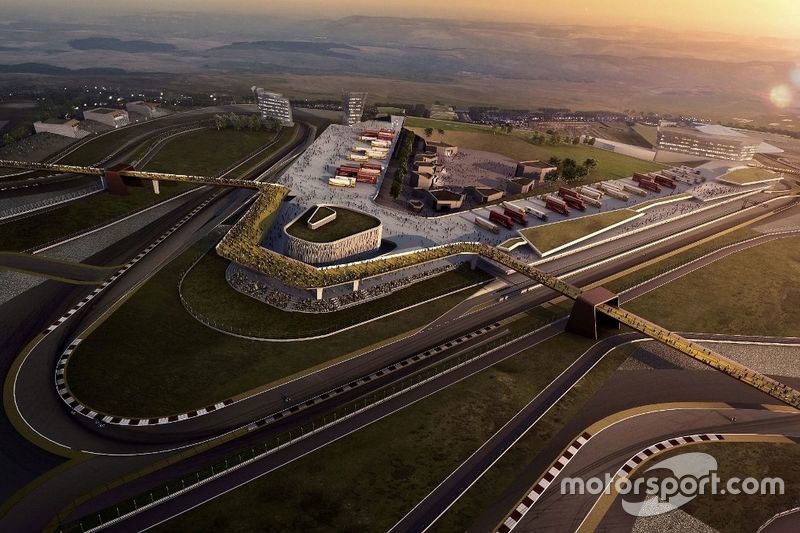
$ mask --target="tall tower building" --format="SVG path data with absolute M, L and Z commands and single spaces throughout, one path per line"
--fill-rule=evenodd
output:
M 284 126 L 290 127 L 294 125 L 290 100 L 279 93 L 267 91 L 262 88 L 253 86 L 252 90 L 256 98 L 258 107 L 261 114 L 264 119 L 273 119 L 277 120 Z
M 343 92 L 343 108 L 342 123 L 345 125 L 351 126 L 361 121 L 365 106 L 367 94 L 366 92 Z

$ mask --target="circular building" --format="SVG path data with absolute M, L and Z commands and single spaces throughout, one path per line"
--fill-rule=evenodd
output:
M 380 219 L 361 211 L 334 205 L 320 204 L 311 207 L 284 227 L 287 241 L 287 255 L 295 259 L 311 264 L 318 264 L 335 262 L 348 257 L 379 249 L 382 237 L 382 225 Z

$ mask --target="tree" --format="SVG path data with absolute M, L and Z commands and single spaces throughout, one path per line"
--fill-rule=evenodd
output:
M 401 184 L 396 180 L 392 182 L 392 183 L 390 191 L 391 196 L 396 199 L 399 195 L 401 191 Z
M 555 181 L 557 180 L 559 175 L 557 170 L 554 169 L 545 174 L 544 179 L 547 181 Z
M 440 128 L 437 131 L 440 136 L 444 136 L 445 134 L 445 130 Z
M 584 161 L 583 165 L 588 169 L 592 169 L 596 167 L 597 166 L 597 162 L 594 158 L 588 158 Z
M 434 131 L 433 128 L 429 127 L 427 128 L 425 128 L 424 132 L 426 137 L 429 138 L 431 137 Z
M 513 131 L 513 126 L 511 125 L 507 125 L 506 128 L 506 132 L 507 134 L 511 134 Z
M 559 166 L 561 162 L 561 161 L 558 157 L 554 156 L 553 156 L 549 158 L 548 163 L 554 166 Z
M 561 174 L 565 181 L 571 181 L 577 179 L 579 176 L 579 168 L 586 168 L 582 167 L 579 167 L 577 163 L 574 159 L 569 158 L 565 158 L 561 163 Z
M 575 145 L 579 144 L 580 142 L 580 137 L 577 136 L 572 139 L 572 144 Z
M 587 141 L 587 144 L 592 145 L 594 145 L 596 141 L 596 138 L 592 137 Z

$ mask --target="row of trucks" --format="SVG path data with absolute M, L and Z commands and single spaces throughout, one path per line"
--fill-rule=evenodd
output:
M 531 207 L 523 208 L 509 202 L 503 202 L 499 205 L 503 208 L 502 212 L 493 209 L 489 211 L 489 219 L 476 215 L 475 224 L 495 234 L 499 233 L 499 226 L 503 226 L 507 229 L 512 229 L 515 223 L 526 227 L 528 221 L 527 215 L 532 215 L 542 220 L 547 220 L 547 213 Z
M 356 183 L 361 183 L 376 184 L 379 176 L 383 169 L 382 165 L 375 163 L 370 163 L 366 162 L 359 166 L 347 165 L 342 165 L 336 168 L 335 172 L 333 177 L 329 179 L 329 185 L 338 186 L 354 187 Z
M 385 160 L 389 154 L 388 148 L 363 147 L 354 145 L 351 149 L 351 153 L 346 157 L 350 160 L 359 161 L 365 159 Z
M 489 210 L 489 219 L 479 216 L 475 216 L 475 222 L 478 226 L 491 232 L 497 234 L 500 230 L 499 226 L 503 226 L 507 229 L 512 229 L 515 221 L 523 225 L 525 225 L 527 221 L 523 213 L 523 216 L 513 211 L 506 210 L 502 212 L 495 210 Z M 509 213 L 513 213 L 513 216 L 518 218 L 513 218 Z M 521 220 L 525 222 L 520 222 Z
M 390 142 L 394 140 L 395 134 L 394 130 L 385 128 L 381 128 L 380 130 L 363 130 L 360 134 L 358 138 L 362 141 L 388 141 Z
M 630 198 L 629 194 L 628 194 L 619 186 L 615 184 L 607 183 L 601 183 L 597 186 L 602 192 L 606 194 L 610 197 L 623 201 L 627 202 Z
M 675 189 L 677 185 L 672 177 L 659 173 L 646 174 L 634 173 L 632 179 L 637 185 L 621 182 L 606 182 L 600 183 L 595 186 L 584 186 L 578 187 L 574 190 L 561 186 L 556 194 L 548 194 L 543 197 L 546 209 L 568 216 L 571 208 L 585 212 L 587 204 L 598 208 L 602 207 L 602 199 L 604 195 L 626 202 L 630 199 L 630 193 L 640 196 L 646 196 L 648 190 L 654 192 L 661 192 L 661 186 Z M 489 218 L 477 217 L 474 223 L 494 233 L 499 233 L 499 225 L 511 230 L 514 222 L 524 225 L 528 223 L 525 214 L 531 214 L 542 220 L 547 220 L 547 213 L 530 207 L 521 208 L 509 202 L 504 202 L 500 205 L 504 208 L 503 213 L 490 209 Z
M 677 187 L 676 183 L 670 178 L 657 173 L 652 175 L 635 172 L 632 177 L 632 179 L 640 188 L 654 192 L 659 193 L 662 186 L 672 189 Z

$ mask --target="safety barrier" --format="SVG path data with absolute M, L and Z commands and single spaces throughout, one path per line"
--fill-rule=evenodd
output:
M 216 247 L 218 253 L 225 258 L 265 274 L 289 286 L 307 288 L 334 285 L 384 273 L 422 262 L 463 254 L 475 254 L 516 271 L 574 300 L 581 294 L 581 289 L 486 244 L 475 242 L 459 242 L 398 255 L 381 257 L 354 264 L 339 265 L 322 269 L 282 255 L 260 246 L 261 238 L 276 216 L 281 203 L 289 191 L 285 186 L 244 180 L 187 175 L 165 174 L 126 170 L 119 175 L 145 179 L 183 182 L 219 186 L 252 188 L 261 192 L 241 218 L 228 232 Z M 800 392 L 673 334 L 662 328 L 637 316 L 612 306 L 602 305 L 597 308 L 609 316 L 706 364 L 757 388 L 795 407 L 800 406 Z M 24 168 L 99 175 L 105 170 L 95 168 L 0 160 L 0 167 Z
M 351 418 L 467 365 L 492 353 L 519 339 L 500 337 L 464 352 L 456 354 L 434 365 L 414 373 L 396 382 L 379 389 L 301 425 L 285 431 L 267 441 L 226 456 L 212 464 L 181 477 L 158 485 L 135 496 L 74 520 L 59 524 L 55 529 L 58 533 L 87 533 L 103 529 L 159 504 L 263 458 Z M 397 370 L 437 352 L 435 348 L 428 354 L 419 354 L 360 379 L 364 382 L 389 372 Z M 267 425 L 267 419 L 262 419 L 236 434 L 230 434 L 225 438 L 226 442 Z M 74 511 L 78 506 L 109 489 L 105 487 L 95 493 L 80 499 L 59 514 L 63 517 Z M 166 459 L 142 472 L 146 474 L 174 463 L 186 457 L 177 459 Z M 318 396 L 324 400 L 334 393 L 341 393 L 352 388 L 352 383 Z M 296 412 L 306 407 L 304 402 L 285 410 L 287 414 Z M 483 329 L 487 332 L 499 328 L 499 323 Z

